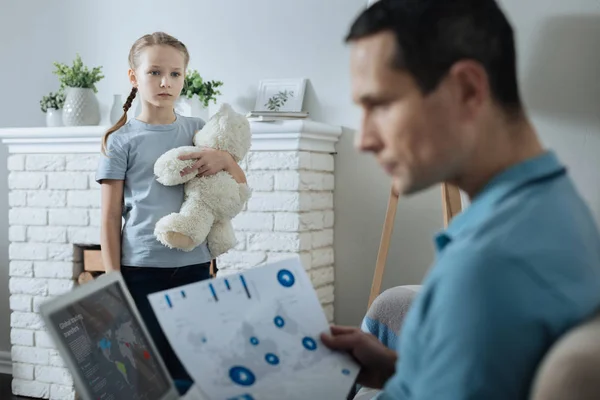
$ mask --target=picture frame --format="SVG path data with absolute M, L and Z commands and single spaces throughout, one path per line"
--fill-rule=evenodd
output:
M 273 112 L 303 112 L 303 104 L 306 86 L 307 78 L 297 78 L 295 79 L 265 79 L 260 81 L 257 94 L 254 111 Z

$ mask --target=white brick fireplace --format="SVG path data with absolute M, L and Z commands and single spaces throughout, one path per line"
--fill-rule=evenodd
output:
M 38 313 L 39 305 L 50 297 L 67 292 L 74 287 L 82 264 L 81 254 L 76 244 L 99 244 L 100 206 L 99 187 L 93 179 L 99 155 L 100 138 L 106 127 L 63 127 L 0 129 L 0 137 L 9 150 L 9 226 L 10 290 L 13 393 L 37 398 L 66 399 L 75 398 L 72 378 L 50 340 Z M 240 245 L 218 259 L 219 268 L 230 271 L 249 268 L 265 262 L 299 254 L 310 276 L 329 320 L 333 322 L 334 277 L 333 227 L 334 223 L 334 148 L 342 129 L 304 119 L 273 123 L 252 123 L 253 136 L 251 152 L 242 164 L 254 193 L 246 209 L 233 221 Z

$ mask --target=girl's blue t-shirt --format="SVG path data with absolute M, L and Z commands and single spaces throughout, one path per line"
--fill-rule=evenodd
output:
M 174 212 L 179 212 L 184 199 L 184 185 L 166 186 L 159 183 L 154 175 L 154 163 L 163 153 L 176 147 L 193 145 L 193 135 L 205 125 L 202 119 L 177 115 L 176 121 L 170 124 L 158 125 L 148 124 L 136 119 L 131 119 L 120 129 L 109 136 L 107 147 L 107 156 L 101 155 L 95 179 L 99 183 L 105 179 L 124 180 L 124 195 L 123 216 L 125 221 L 122 232 L 121 251 L 121 265 L 143 267 L 179 267 L 208 262 L 212 259 L 206 242 L 189 252 L 169 248 L 160 243 L 154 235 L 155 224 L 160 218 Z

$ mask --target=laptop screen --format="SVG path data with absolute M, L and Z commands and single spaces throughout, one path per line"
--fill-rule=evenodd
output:
M 56 330 L 74 364 L 78 367 L 81 380 L 92 398 L 106 400 L 130 399 L 135 400 L 150 400 L 162 398 L 173 387 L 169 377 L 164 374 L 156 361 L 157 356 L 148 345 L 148 341 L 127 302 L 119 285 L 116 282 L 79 300 L 47 316 Z

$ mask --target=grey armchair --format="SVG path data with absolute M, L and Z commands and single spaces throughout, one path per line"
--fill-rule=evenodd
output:
M 600 313 L 593 318 L 573 328 L 554 344 L 542 360 L 532 383 L 531 400 L 600 400 Z M 420 286 L 399 286 L 385 291 L 378 296 L 369 309 L 365 318 L 378 321 L 399 334 L 405 316 Z M 361 388 L 353 400 L 369 400 L 374 398 L 379 392 L 373 389 Z M 384 337 L 377 331 L 371 332 L 385 342 Z M 369 330 L 364 322 L 363 322 L 363 330 Z M 389 333 L 385 338 L 390 338 Z

